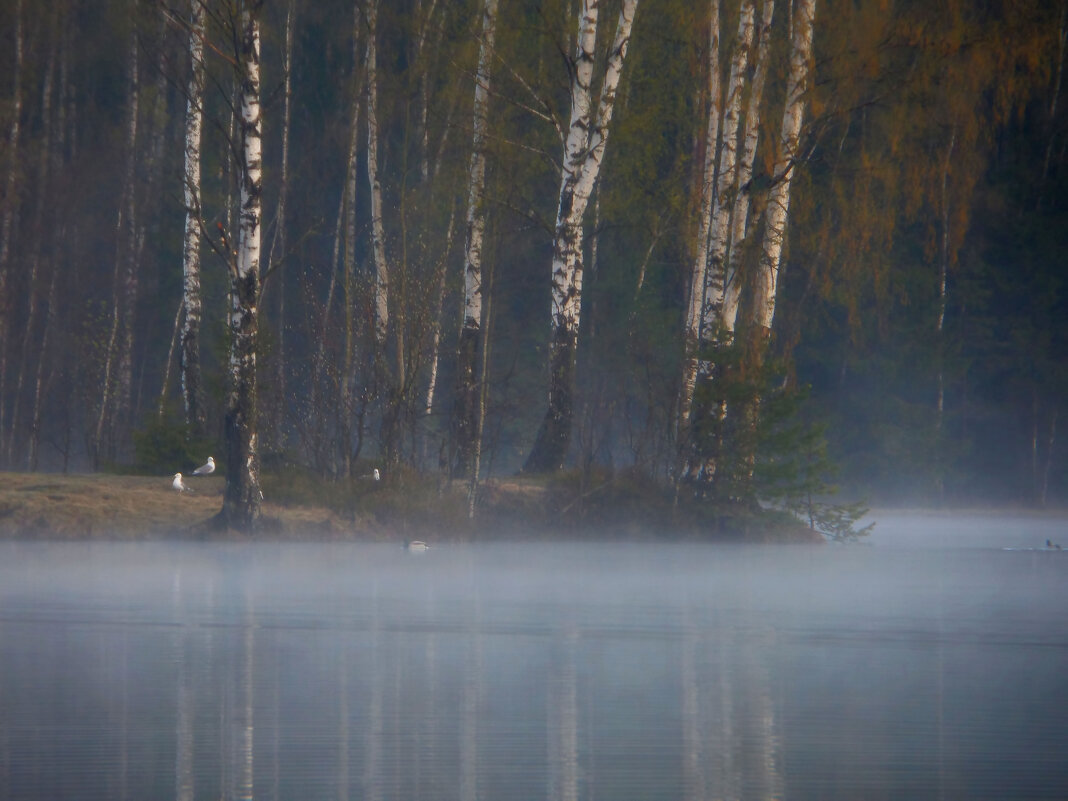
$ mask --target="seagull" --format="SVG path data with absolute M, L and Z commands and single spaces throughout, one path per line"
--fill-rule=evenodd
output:
M 380 481 L 381 477 L 380 472 L 378 468 L 374 468 L 373 473 L 373 478 L 375 482 Z
M 192 475 L 196 476 L 209 475 L 215 471 L 215 463 L 213 457 L 209 456 L 206 463 L 194 470 Z
M 405 549 L 410 552 L 426 552 L 430 547 L 425 541 L 405 541 Z
M 180 493 L 192 490 L 183 483 L 182 475 L 180 472 L 175 474 L 172 483 L 173 488 Z

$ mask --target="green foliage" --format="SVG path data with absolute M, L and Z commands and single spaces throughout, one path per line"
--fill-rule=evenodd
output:
M 215 443 L 211 439 L 195 436 L 190 427 L 166 415 L 159 417 L 153 414 L 147 420 L 142 427 L 133 432 L 135 460 L 134 468 L 136 472 L 153 475 L 189 471 L 203 464 L 208 456 L 216 453 Z
M 699 456 L 714 456 L 716 467 L 710 500 L 734 517 L 748 509 L 754 514 L 766 509 L 782 509 L 834 541 L 853 541 L 867 535 L 873 526 L 855 527 L 867 511 L 863 503 L 832 503 L 827 499 L 836 493 L 837 467 L 829 455 L 826 435 L 827 427 L 810 403 L 808 387 L 794 388 L 785 382 L 782 363 L 768 363 L 758 370 L 743 370 L 741 348 L 723 348 L 716 354 L 721 371 L 719 380 L 705 385 L 703 392 L 715 395 L 713 408 L 720 407 L 722 413 L 708 415 L 699 432 Z M 709 398 L 700 398 L 705 409 Z

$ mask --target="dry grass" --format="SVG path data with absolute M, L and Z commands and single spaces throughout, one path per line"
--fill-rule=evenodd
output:
M 149 477 L 96 474 L 74 475 L 3 473 L 0 477 L 0 538 L 43 537 L 62 539 L 137 539 L 171 536 L 196 536 L 221 508 L 224 482 L 221 476 L 185 479 L 193 492 L 179 493 L 171 488 L 172 477 Z M 264 515 L 278 522 L 274 528 L 282 535 L 303 536 L 331 539 L 358 534 L 351 525 L 346 526 L 327 510 L 297 507 L 288 508 L 266 503 L 263 509 Z
M 255 538 L 294 540 L 397 540 L 406 538 L 453 541 L 509 538 L 744 539 L 755 541 L 823 541 L 823 537 L 799 525 L 771 526 L 767 520 L 754 522 L 754 532 L 718 532 L 700 519 L 675 512 L 667 494 L 624 473 L 580 486 L 572 474 L 547 478 L 511 477 L 482 483 L 476 520 L 468 520 L 467 486 L 461 482 L 439 487 L 429 478 L 412 475 L 379 484 L 311 482 L 302 488 L 291 476 L 267 476 L 262 525 Z M 221 533 L 211 522 L 221 508 L 224 479 L 220 476 L 186 479 L 193 492 L 179 493 L 171 488 L 172 476 L 151 477 L 92 474 L 77 475 L 0 473 L 0 539 L 28 538 L 65 539 L 243 538 L 235 532 Z

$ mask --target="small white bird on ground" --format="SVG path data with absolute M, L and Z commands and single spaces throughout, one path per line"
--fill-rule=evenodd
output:
M 180 493 L 192 490 L 184 484 L 182 475 L 180 472 L 175 474 L 172 483 L 173 488 Z
M 373 473 L 373 478 L 375 482 L 380 481 L 381 477 L 380 472 L 378 468 L 374 468 Z
M 206 463 L 194 470 L 192 475 L 196 476 L 209 475 L 215 471 L 215 463 L 213 457 L 209 456 Z

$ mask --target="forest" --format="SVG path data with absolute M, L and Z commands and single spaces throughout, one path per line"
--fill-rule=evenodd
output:
M 1052 506 L 1065 502 L 1068 461 L 1057 432 L 1067 387 L 1068 121 L 1061 98 L 1068 24 L 1064 0 L 75 0 L 0 2 L 0 469 L 19 471 L 135 470 L 164 476 L 213 452 L 226 476 L 225 514 L 237 526 L 257 518 L 260 471 L 300 471 L 328 483 L 361 479 L 373 468 L 471 484 L 493 475 L 632 474 L 688 497 L 776 504 L 829 492 L 880 503 Z

